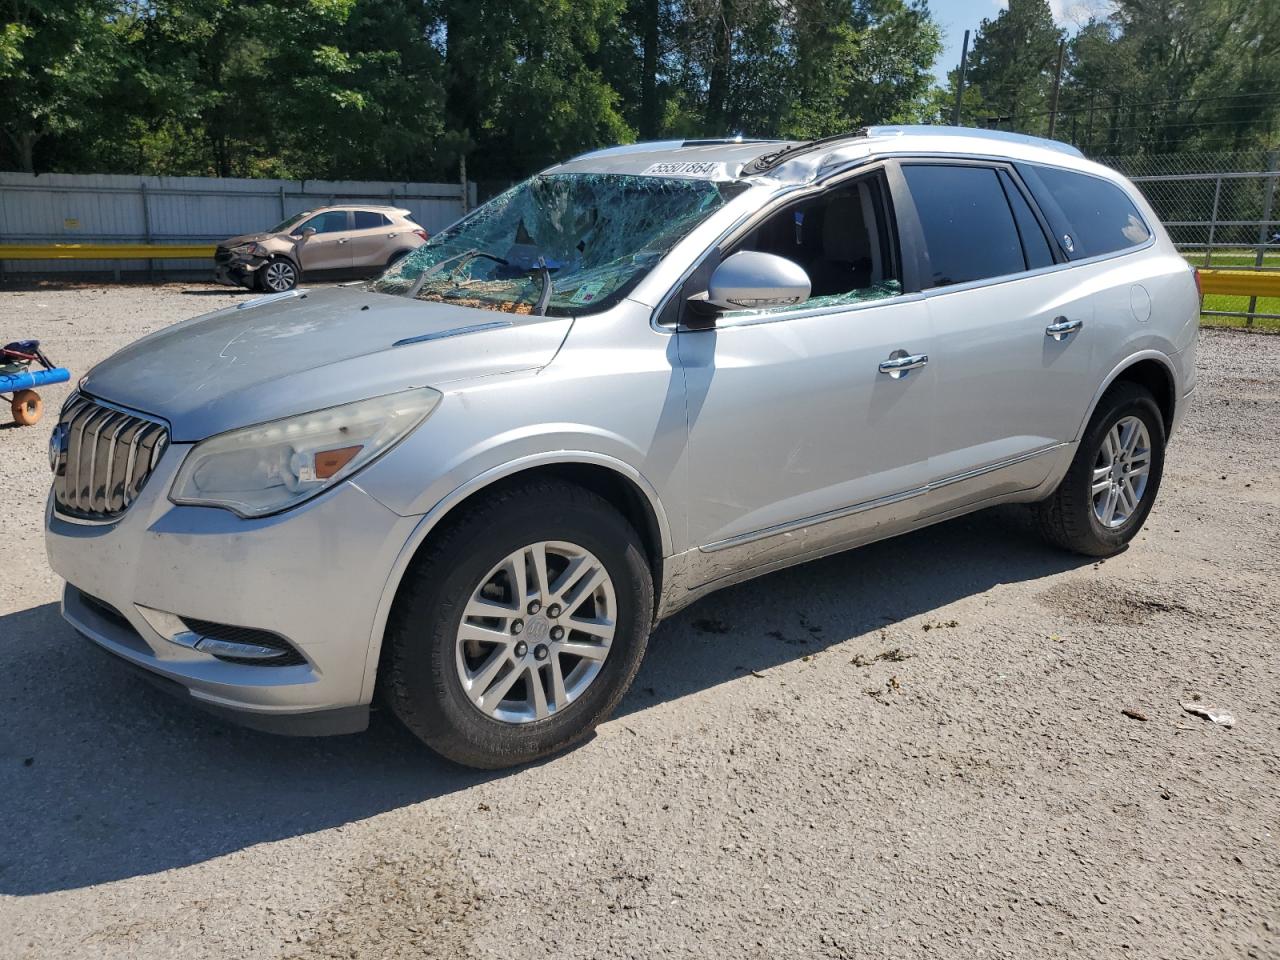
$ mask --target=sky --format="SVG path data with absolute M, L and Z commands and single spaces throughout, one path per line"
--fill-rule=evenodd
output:
M 964 32 L 967 28 L 975 33 L 983 18 L 993 19 L 1008 4 L 1003 0 L 929 0 L 929 6 L 943 33 L 943 51 L 934 67 L 934 74 L 940 83 L 945 84 L 948 71 L 957 66 L 961 51 Z M 1059 25 L 1073 32 L 1093 15 L 1106 16 L 1113 4 L 1107 0 L 1049 0 L 1049 4 Z

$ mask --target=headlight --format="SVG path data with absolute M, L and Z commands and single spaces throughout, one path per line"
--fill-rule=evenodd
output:
M 265 250 L 261 245 L 255 242 L 252 242 L 239 245 L 231 249 L 232 254 L 251 256 L 260 256 L 265 255 Z
M 188 453 L 175 479 L 170 497 L 174 503 L 223 507 L 247 518 L 278 512 L 301 503 L 337 483 L 380 456 L 425 420 L 441 399 L 440 392 L 425 387 L 330 408 L 225 433 L 200 442 Z

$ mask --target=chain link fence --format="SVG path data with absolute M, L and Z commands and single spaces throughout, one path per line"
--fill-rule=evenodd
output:
M 1178 248 L 1198 267 L 1280 273 L 1280 199 L 1277 195 L 1280 176 L 1280 151 L 1250 150 L 1235 152 L 1200 152 L 1122 157 L 1099 156 L 1095 159 L 1126 174 L 1140 187 Z M 1251 327 L 1261 319 L 1271 325 L 1280 320 L 1280 298 L 1254 297 L 1206 294 L 1203 313 L 1206 317 Z

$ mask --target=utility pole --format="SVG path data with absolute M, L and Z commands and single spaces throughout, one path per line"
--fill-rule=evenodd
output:
M 1058 113 L 1059 98 L 1063 73 L 1066 45 L 1066 40 L 1060 41 L 1057 62 L 1048 130 L 1048 138 L 1053 139 L 1055 133 Z
M 957 88 L 952 125 L 959 126 L 961 118 L 961 108 L 964 89 L 967 64 L 967 54 L 970 35 L 970 31 L 966 30 L 964 34 L 957 84 Z

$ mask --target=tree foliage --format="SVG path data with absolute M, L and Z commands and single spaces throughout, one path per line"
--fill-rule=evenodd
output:
M 1010 0 L 1008 10 L 983 23 L 975 38 L 963 113 L 966 122 L 1043 134 L 1049 130 L 1058 42 L 1066 39 L 1067 47 L 1054 134 L 1096 154 L 1125 154 L 1274 147 L 1280 123 L 1280 3 L 1251 0 L 1115 0 L 1111 15 L 1085 23 L 1069 40 L 1055 25 L 1046 0 Z M 948 99 L 953 99 L 956 79 L 953 71 Z
M 34 170 L 136 171 L 173 174 L 401 179 L 453 179 L 464 157 L 471 177 L 507 181 L 586 149 L 645 136 L 819 135 L 874 121 L 913 118 L 929 95 L 929 70 L 941 43 L 923 0 L 615 0 L 0 0 L 0 167 Z

